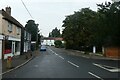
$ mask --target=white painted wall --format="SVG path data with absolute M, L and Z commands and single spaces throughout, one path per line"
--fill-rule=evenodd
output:
M 20 52 L 15 52 L 14 56 L 15 54 L 15 56 L 20 55 Z
M 11 53 L 7 53 L 9 54 L 4 54 L 4 59 L 7 59 L 9 55 L 10 56 L 12 57 L 15 56 Z
M 2 33 L 2 15 L 0 13 L 0 33 Z
M 54 40 L 44 40 L 42 44 L 43 45 L 51 45 L 49 46 L 54 45 Z
M 42 44 L 43 45 L 51 45 L 49 46 L 54 45 L 55 40 L 44 40 Z M 64 43 L 64 41 L 61 42 Z

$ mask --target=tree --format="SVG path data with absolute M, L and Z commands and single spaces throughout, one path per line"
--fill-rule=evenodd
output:
M 64 19 L 62 27 L 65 27 L 65 30 L 64 28 L 62 36 L 66 42 L 66 48 L 79 49 L 80 49 L 80 47 L 92 45 L 90 43 L 90 41 L 92 37 L 90 36 L 94 35 L 92 33 L 92 28 L 97 25 L 94 23 L 98 20 L 96 20 L 97 13 L 88 8 L 82 8 L 81 10 L 76 12 L 72 15 L 67 16 L 65 20 Z
M 60 48 L 58 47 L 62 47 L 62 42 L 59 40 L 57 40 L 54 42 L 55 46 L 55 47 Z
M 63 22 L 62 28 L 63 26 L 64 28 L 62 35 L 62 36 L 66 42 L 66 48 L 76 49 L 85 50 L 86 50 L 86 47 L 91 46 L 119 46 L 120 44 L 120 26 L 120 2 L 116 2 L 112 3 L 108 2 L 109 3 L 105 2 L 105 4 L 98 4 L 98 10 L 97 12 L 90 10 L 92 9 L 87 8 L 83 8 L 79 11 L 73 13 L 75 14 L 67 16 Z
M 61 37 L 60 31 L 61 30 L 57 29 L 57 26 L 56 28 L 52 30 L 53 31 L 49 33 L 49 37 Z
M 119 19 L 120 15 L 120 2 L 116 2 L 112 3 L 108 2 L 109 3 L 105 2 L 105 4 L 101 3 L 103 4 L 98 4 L 98 8 L 99 6 L 98 11 L 98 12 L 102 14 L 103 16 L 104 14 L 104 17 L 102 21 L 103 21 L 102 24 L 104 26 L 101 26 L 101 31 L 102 29 L 101 33 L 103 33 L 98 36 L 104 37 L 103 40 L 104 43 L 102 44 L 105 46 L 119 46 L 120 44 L 119 40 L 120 42 L 120 36 L 119 38 L 120 34 L 120 17 Z M 104 25 L 103 23 L 104 21 Z
M 30 33 L 31 33 L 31 40 L 33 41 L 37 41 L 38 28 L 38 26 L 35 22 L 34 20 L 28 20 L 27 24 L 25 26 L 26 30 Z
M 25 26 L 26 30 L 30 33 L 31 33 L 31 41 L 35 41 L 36 43 L 35 47 L 36 45 L 36 49 L 37 49 L 40 41 L 37 40 L 41 40 L 38 38 L 40 38 L 39 33 L 38 24 L 36 24 L 34 20 L 28 20 L 27 24 Z

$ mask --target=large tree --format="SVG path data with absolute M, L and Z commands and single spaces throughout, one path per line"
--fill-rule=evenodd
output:
M 62 35 L 62 36 L 66 42 L 66 48 L 79 49 L 82 47 L 93 46 L 119 46 L 120 44 L 120 26 L 120 2 L 116 2 L 112 3 L 108 2 L 107 4 L 107 2 L 104 4 L 98 4 L 98 10 L 97 12 L 90 10 L 92 9 L 87 8 L 83 8 L 79 11 L 76 12 L 72 15 L 67 16 L 63 22 L 63 25 L 64 29 Z
M 49 37 L 61 37 L 60 31 L 61 30 L 57 29 L 57 26 L 56 28 L 52 30 L 53 31 L 49 33 Z
M 65 20 L 63 22 L 63 27 L 65 27 L 64 31 L 63 29 L 63 33 L 62 35 L 64 39 L 66 42 L 66 46 L 67 48 L 80 49 L 80 47 L 86 46 L 90 46 L 90 44 L 91 46 L 90 41 L 92 37 L 92 30 L 94 26 L 96 26 L 95 22 L 97 21 L 96 19 L 97 13 L 88 8 L 82 8 L 81 10 L 76 12 L 72 15 L 67 16 Z
M 36 24 L 34 20 L 28 20 L 27 24 L 25 26 L 26 30 L 30 33 L 31 33 L 31 40 L 33 41 L 37 41 L 38 37 L 38 32 L 39 32 L 38 28 L 38 24 Z
M 119 40 L 120 42 L 120 36 L 119 38 L 120 34 L 120 2 L 116 2 L 112 3 L 108 2 L 109 3 L 105 2 L 105 4 L 101 3 L 103 4 L 98 4 L 98 8 L 99 6 L 98 11 L 98 12 L 103 15 L 104 15 L 104 18 L 102 18 L 101 34 L 102 35 L 98 35 L 104 38 L 102 39 L 104 43 L 103 44 L 103 45 L 108 46 L 119 46 L 120 44 Z

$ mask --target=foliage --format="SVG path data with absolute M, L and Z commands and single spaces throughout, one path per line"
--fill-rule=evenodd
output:
M 30 33 L 31 33 L 31 39 L 32 41 L 36 41 L 37 39 L 38 29 L 38 25 L 34 23 L 36 22 L 33 20 L 28 20 L 27 24 L 25 26 L 26 30 Z
M 89 49 L 88 50 L 93 46 L 107 46 L 105 45 L 114 46 L 119 46 L 120 44 L 120 26 L 120 2 L 111 3 L 109 2 L 105 2 L 105 4 L 97 4 L 98 6 L 98 10 L 97 12 L 90 10 L 92 9 L 86 8 L 82 8 L 80 11 L 74 12 L 74 14 L 67 16 L 63 22 L 62 28 L 63 26 L 64 28 L 62 35 L 62 36 L 66 42 L 66 48 L 77 49 L 85 50 Z
M 49 37 L 60 37 L 61 36 L 60 32 L 61 31 L 57 29 L 57 26 L 56 28 L 52 30 L 53 31 L 49 33 Z
M 66 42 L 66 47 L 68 48 L 77 49 L 81 46 L 90 46 L 90 44 L 91 46 L 90 41 L 92 37 L 92 31 L 94 26 L 96 26 L 95 21 L 96 23 L 95 19 L 97 15 L 97 13 L 93 11 L 88 8 L 84 8 L 80 10 L 81 11 L 76 12 L 72 15 L 66 17 L 66 19 L 62 22 L 64 23 L 63 26 L 64 27 L 66 28 L 63 30 L 63 34 L 62 35 L 64 39 Z
M 103 36 L 104 38 L 103 37 L 104 44 L 102 45 L 109 46 L 119 46 L 120 44 L 119 40 L 120 42 L 120 36 L 119 38 L 120 34 L 120 2 L 115 2 L 111 4 L 109 1 L 108 3 L 106 2 L 105 4 L 101 3 L 103 4 L 98 4 L 99 8 L 98 7 L 98 12 L 104 15 L 104 20 L 103 18 L 104 24 L 102 23 L 103 26 L 100 27 L 104 29 L 102 29 L 103 31 L 101 32 L 105 34 Z
M 62 42 L 63 41 L 57 40 L 54 42 L 55 46 L 55 47 L 60 48 L 58 47 L 62 47 Z
M 36 46 L 35 44 L 36 49 L 37 49 L 40 43 L 40 38 L 41 38 L 39 33 L 38 24 L 36 24 L 34 20 L 28 20 L 27 24 L 25 26 L 26 30 L 30 33 L 31 33 L 31 41 L 36 41 Z

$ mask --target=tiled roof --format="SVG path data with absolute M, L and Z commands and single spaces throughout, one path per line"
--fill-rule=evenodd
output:
M 14 18 L 7 13 L 2 9 L 1 12 L 2 10 L 3 19 L 4 19 L 16 25 L 21 28 L 23 27 L 22 24 L 21 24 Z

